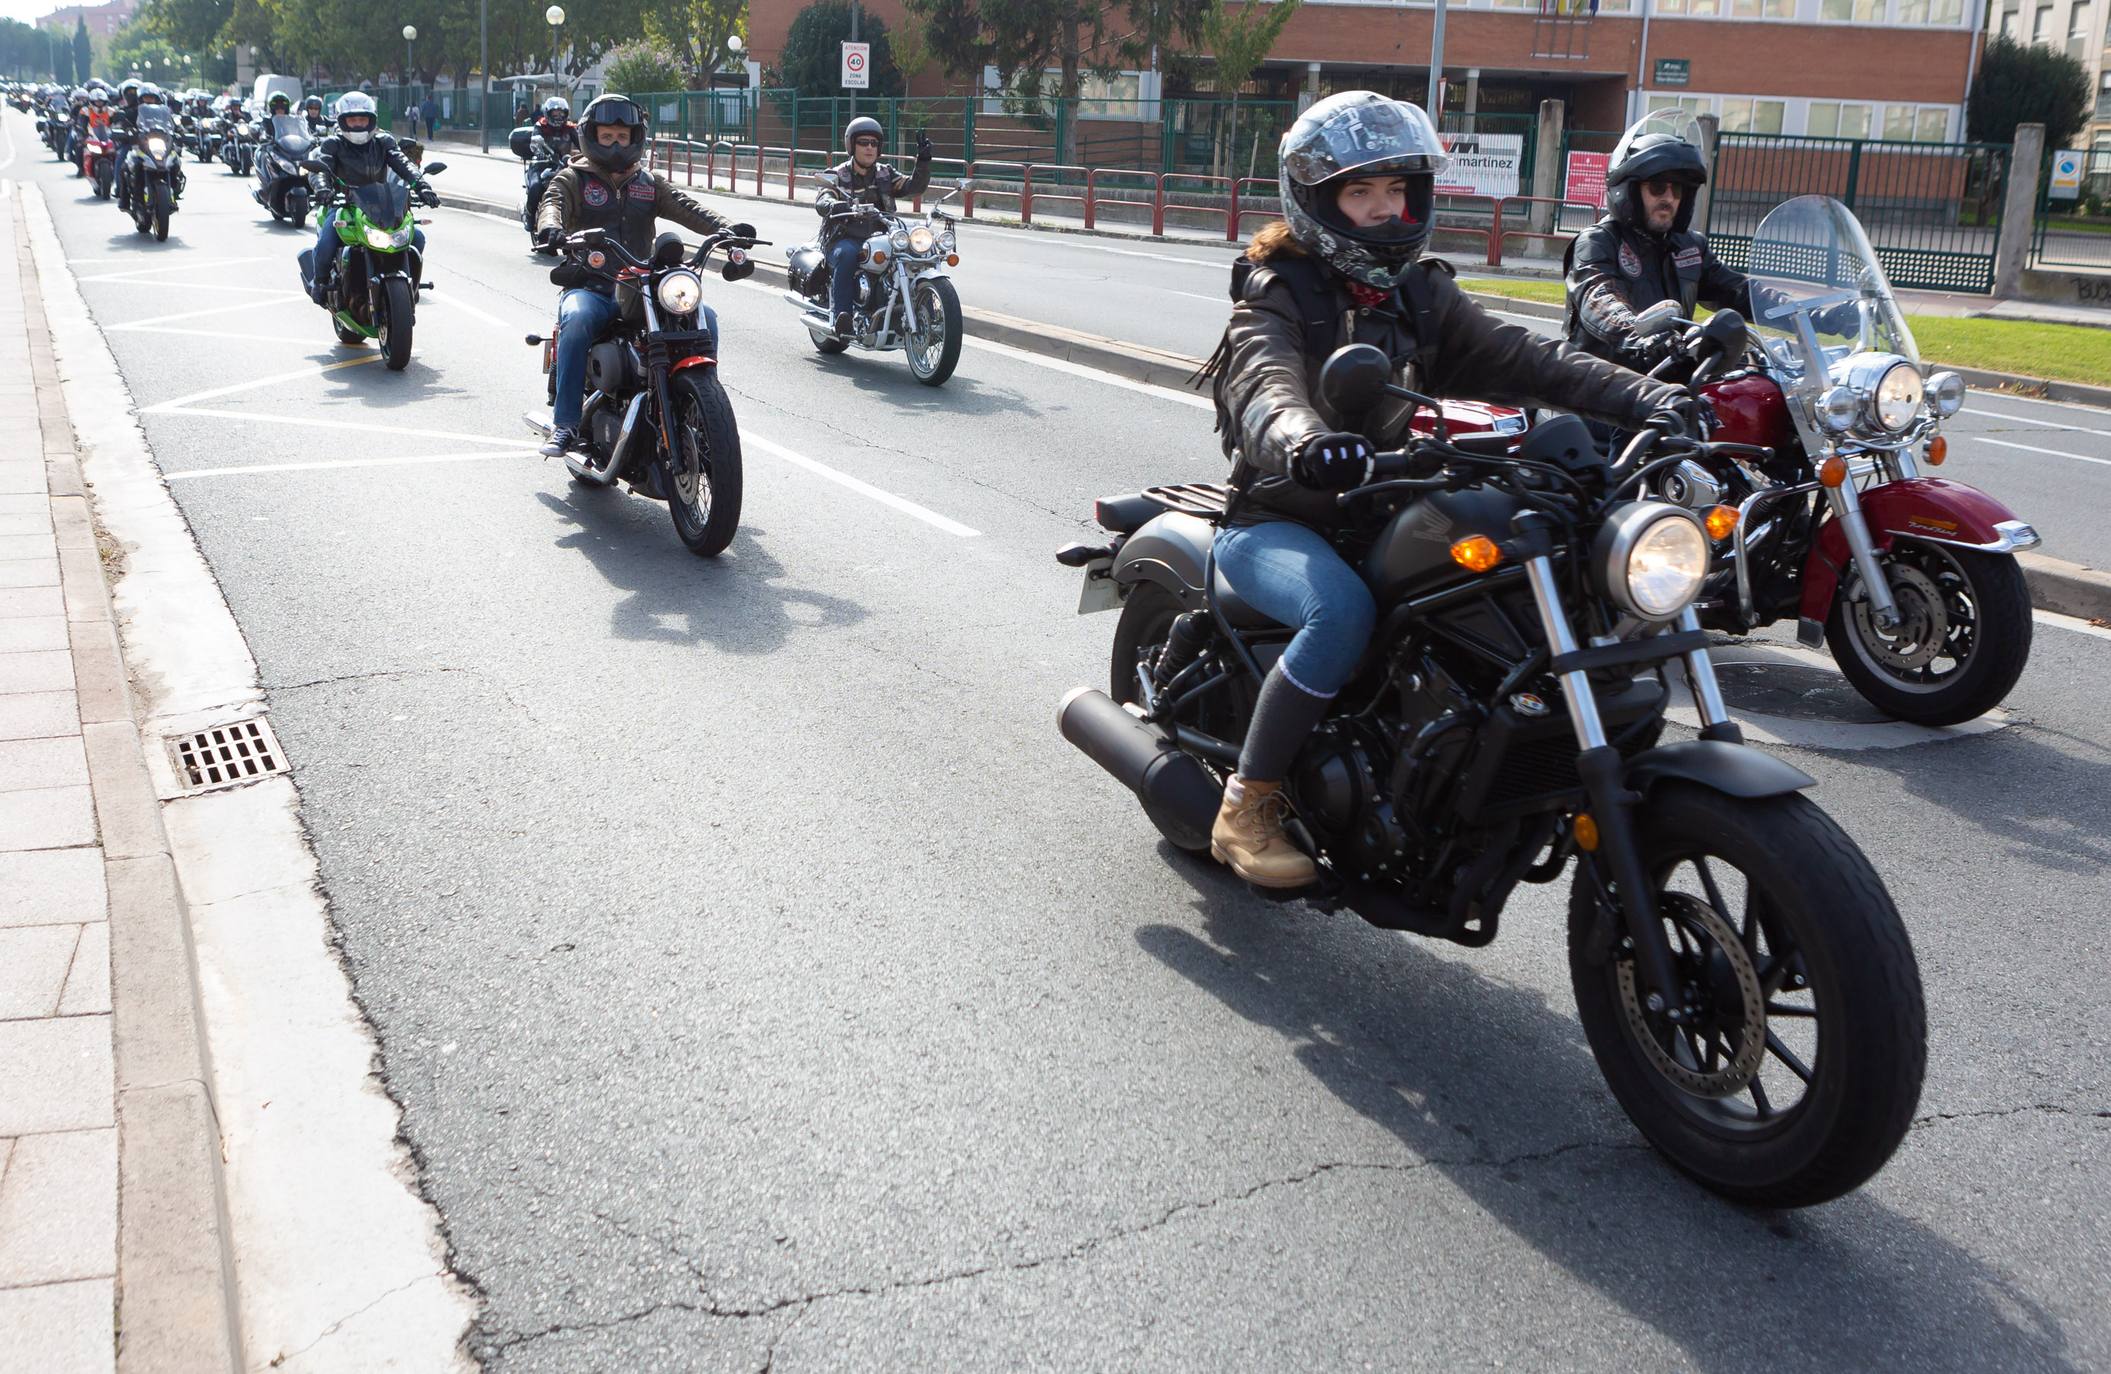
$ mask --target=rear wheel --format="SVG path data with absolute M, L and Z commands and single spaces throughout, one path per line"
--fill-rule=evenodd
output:
M 962 345 L 963 330 L 960 304 L 955 286 L 948 278 L 936 277 L 913 284 L 913 300 L 920 329 L 904 340 L 906 355 L 913 374 L 925 385 L 938 386 L 950 378 L 956 368 Z
M 670 513 L 679 537 L 690 551 L 702 557 L 715 557 L 731 542 L 738 525 L 742 497 L 742 466 L 739 436 L 730 402 L 710 365 L 689 369 L 670 380 L 672 440 L 671 489 L 667 494 Z
M 113 190 L 113 175 L 109 160 L 105 158 L 97 162 L 95 170 L 95 194 L 100 199 L 109 200 Z
M 1895 631 L 1880 630 L 1866 598 L 1854 598 L 1844 583 L 1827 618 L 1827 644 L 1844 676 L 1871 704 L 1900 719 L 1927 726 L 1951 725 L 1976 718 L 2000 703 L 2019 679 L 2029 655 L 2033 631 L 2029 590 L 2015 556 L 1900 540 L 1882 555 L 1882 564 L 1901 618 Z
M 1635 1125 L 1675 1166 L 1717 1194 L 1755 1206 L 1798 1207 L 1837 1198 L 1875 1175 L 1903 1139 L 1919 1099 L 1926 1063 L 1925 1006 L 1913 950 L 1893 902 L 1865 856 L 1825 813 L 1801 795 L 1741 800 L 1692 784 L 1664 783 L 1635 814 L 1637 835 L 1684 992 L 1684 1020 L 1674 1024 L 1650 1003 L 1629 953 L 1604 949 L 1597 881 L 1579 864 L 1571 890 L 1568 950 L 1580 1021 L 1606 1081 Z
M 377 323 L 377 335 L 388 371 L 402 371 L 411 359 L 415 306 L 415 292 L 407 280 L 391 277 L 383 282 L 384 313 Z
M 816 351 L 824 355 L 833 355 L 842 353 L 847 349 L 848 343 L 831 332 L 809 325 L 809 333 Z

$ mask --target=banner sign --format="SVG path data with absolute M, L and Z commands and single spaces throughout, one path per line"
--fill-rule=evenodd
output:
M 1564 196 L 1567 200 L 1602 207 L 1604 203 L 1606 176 L 1610 159 L 1610 153 L 1571 151 L 1567 156 Z
M 1503 198 L 1520 194 L 1520 176 L 1524 138 L 1522 134 L 1461 134 L 1446 135 L 1446 145 L 1451 157 L 1450 167 L 1438 176 L 1436 190 L 1438 194 L 1470 195 Z
M 846 42 L 841 43 L 841 86 L 846 89 L 868 89 L 870 85 L 869 61 L 871 44 L 864 42 Z

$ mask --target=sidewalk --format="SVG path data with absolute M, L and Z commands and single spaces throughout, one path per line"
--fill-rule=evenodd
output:
M 217 1137 L 197 1021 L 182 904 L 133 715 L 133 704 L 27 242 L 19 188 L 0 185 L 0 353 L 27 361 L 0 379 L 0 431 L 12 440 L 0 465 L 0 1334 L 0 1374 L 239 1369 L 219 1186 Z

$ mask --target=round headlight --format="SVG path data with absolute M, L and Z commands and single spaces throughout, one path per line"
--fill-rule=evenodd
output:
M 927 256 L 935 250 L 938 242 L 937 237 L 928 226 L 917 226 L 908 233 L 908 251 L 919 256 Z
M 1708 571 L 1709 555 L 1708 538 L 1697 517 L 1684 509 L 1658 501 L 1636 501 L 1621 507 L 1603 525 L 1595 545 L 1603 587 L 1613 600 L 1630 613 L 1645 620 L 1661 621 L 1673 618 L 1697 596 Z
M 160 157 L 166 154 L 169 145 L 164 137 L 157 136 L 150 136 L 144 140 L 145 149 L 155 157 Z
M 675 271 L 663 276 L 657 288 L 657 299 L 662 309 L 675 314 L 688 314 L 696 310 L 701 300 L 702 291 L 700 278 L 691 271 Z
M 1937 416 L 1945 419 L 1955 415 L 1963 406 L 1967 388 L 1964 379 L 1955 372 L 1945 371 L 1936 373 L 1927 379 L 1926 389 L 1928 398 Z
M 1844 432 L 1851 428 L 1859 409 L 1858 397 L 1852 388 L 1847 386 L 1834 386 L 1819 399 L 1818 418 L 1825 427 L 1835 432 Z
M 1924 398 L 1924 387 L 1919 373 L 1910 363 L 1899 362 L 1887 370 L 1875 388 L 1872 402 L 1875 419 L 1884 429 L 1893 433 L 1905 430 L 1920 413 Z
M 892 233 L 890 239 L 891 245 L 896 252 L 906 251 L 912 242 L 910 232 L 905 228 L 897 228 Z

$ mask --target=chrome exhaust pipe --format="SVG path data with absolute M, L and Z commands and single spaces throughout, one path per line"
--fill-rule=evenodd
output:
M 1136 796 L 1153 823 L 1171 844 L 1194 853 L 1208 850 L 1210 833 L 1222 801 L 1222 789 L 1197 759 L 1181 750 L 1164 730 L 1133 715 L 1101 691 L 1080 686 L 1062 697 L 1056 718 L 1061 734 Z

